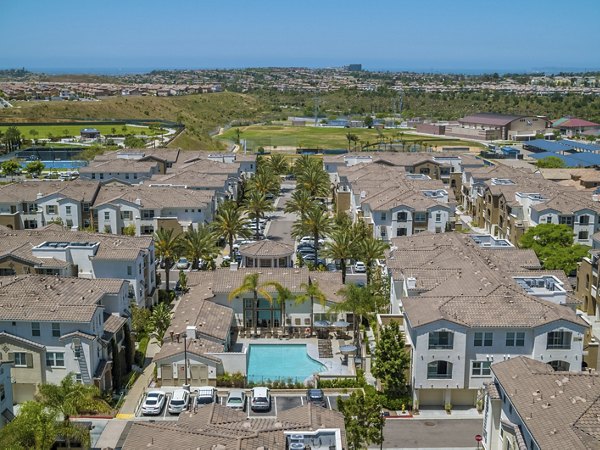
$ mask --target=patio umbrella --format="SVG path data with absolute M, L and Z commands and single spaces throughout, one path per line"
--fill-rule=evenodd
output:
M 354 345 L 350 344 L 346 345 L 343 345 L 339 348 L 341 353 L 347 355 L 347 354 L 355 352 L 357 349 L 358 348 Z
M 325 320 L 314 321 L 314 327 L 319 328 L 328 328 L 331 324 L 329 321 Z
M 350 324 L 350 323 L 344 320 L 340 320 L 333 323 L 332 326 L 336 328 L 347 328 Z

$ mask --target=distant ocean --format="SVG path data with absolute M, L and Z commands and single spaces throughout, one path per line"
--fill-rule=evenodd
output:
M 552 67 L 547 67 L 527 69 L 521 69 L 517 68 L 511 69 L 490 68 L 482 69 L 435 68 L 384 67 L 371 67 L 367 65 L 363 65 L 363 70 L 375 72 L 406 72 L 421 73 L 444 74 L 454 74 L 475 75 L 495 73 L 503 74 L 508 73 L 537 73 L 556 74 L 562 72 L 583 72 L 600 71 L 598 68 L 586 68 L 566 67 L 562 68 Z M 148 73 L 154 70 L 184 70 L 239 69 L 243 67 L 226 67 L 221 67 L 147 67 L 117 68 L 105 67 L 95 68 L 91 67 L 77 68 L 45 67 L 39 67 L 25 68 L 33 72 L 42 73 L 53 75 L 76 74 L 108 75 L 107 76 Z M 308 67 L 306 66 L 295 66 L 271 66 L 274 67 Z M 265 67 L 267 66 L 247 66 L 248 68 L 255 67 Z M 313 68 L 326 68 L 314 66 Z

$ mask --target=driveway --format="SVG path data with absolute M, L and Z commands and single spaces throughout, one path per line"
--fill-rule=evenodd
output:
M 294 246 L 294 239 L 291 234 L 292 225 L 297 218 L 297 214 L 288 214 L 283 211 L 287 202 L 290 198 L 295 188 L 295 184 L 285 183 L 287 184 L 282 184 L 282 194 L 278 197 L 276 209 L 270 216 L 272 219 L 268 226 L 267 233 L 267 237 L 272 240 L 282 242 Z

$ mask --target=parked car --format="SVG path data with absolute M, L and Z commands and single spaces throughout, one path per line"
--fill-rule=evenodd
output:
M 166 394 L 164 391 L 157 390 L 148 392 L 144 401 L 142 405 L 141 411 L 143 415 L 158 415 L 161 413 L 166 401 Z
M 309 250 L 314 251 L 315 248 L 313 244 L 312 243 L 304 242 L 302 243 L 300 243 L 297 247 L 298 250 Z
M 252 411 L 269 411 L 271 408 L 271 399 L 270 392 L 269 388 L 263 387 L 254 387 L 251 392 L 251 399 L 250 403 Z
M 246 395 L 244 391 L 235 389 L 230 391 L 226 401 L 226 406 L 233 409 L 240 410 L 245 410 L 246 402 Z
M 176 266 L 177 269 L 185 269 L 189 268 L 190 264 L 190 262 L 184 256 L 177 261 Z
M 188 408 L 190 397 L 189 391 L 185 389 L 176 389 L 173 394 L 169 402 L 168 407 L 168 412 L 172 414 L 178 414 L 184 411 Z
M 307 403 L 311 403 L 318 406 L 325 407 L 326 407 L 326 402 L 324 393 L 322 389 L 308 389 L 306 399 Z
M 217 389 L 211 386 L 206 386 L 198 388 L 196 397 L 195 401 L 197 406 L 201 406 L 212 403 L 217 402 L 218 397 L 217 396 Z
M 354 265 L 354 271 L 358 273 L 365 273 L 367 269 L 365 263 L 361 261 L 357 261 Z

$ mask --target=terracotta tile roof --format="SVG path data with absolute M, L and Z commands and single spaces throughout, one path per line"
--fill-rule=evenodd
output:
M 346 448 L 346 437 L 343 416 L 339 412 L 309 405 L 302 406 L 279 413 L 278 418 L 258 418 L 248 419 L 245 413 L 216 404 L 212 404 L 198 409 L 196 413 L 182 413 L 176 422 L 134 422 L 125 439 L 123 446 L 123 450 L 146 450 L 150 447 L 155 448 L 173 448 L 189 450 L 206 449 L 233 450 L 284 449 L 286 444 L 284 431 L 313 431 L 326 428 L 337 428 L 341 430 L 343 448 Z
M 59 181 L 28 180 L 19 182 L 11 183 L 0 187 L 0 203 L 37 202 L 39 193 L 44 197 L 54 194 L 58 194 L 63 197 L 83 202 L 93 202 L 99 186 L 99 182 L 90 180 Z
M 498 388 L 506 394 L 539 447 L 543 449 L 563 449 L 590 450 L 600 448 L 600 424 L 597 419 L 600 412 L 600 376 L 596 373 L 555 372 L 548 364 L 520 356 L 491 365 L 492 370 L 498 384 Z
M 198 295 L 195 288 L 191 288 L 180 300 L 172 318 L 171 325 L 165 334 L 166 339 L 170 340 L 169 336 L 172 331 L 175 334 L 185 332 L 187 326 L 196 326 L 198 334 L 222 341 L 226 341 L 231 327 L 234 315 L 233 309 L 202 298 L 202 294 Z
M 200 337 L 195 339 L 189 338 L 186 339 L 187 349 L 187 353 L 203 357 L 216 362 L 221 361 L 207 353 L 221 353 L 225 351 L 225 347 L 223 343 L 216 342 L 212 340 Z M 179 342 L 177 342 L 175 336 L 173 341 L 171 341 L 169 336 L 163 343 L 158 353 L 154 356 L 153 361 L 157 362 L 174 355 L 183 354 L 184 352 L 184 341 L 181 337 Z
M 106 333 L 113 334 L 119 331 L 124 325 L 127 321 L 127 319 L 118 315 L 114 314 L 109 314 L 105 313 L 104 318 L 104 332 Z
M 94 161 L 87 166 L 79 168 L 79 174 L 96 173 L 149 173 L 154 170 L 158 170 L 158 162 L 154 161 L 142 161 L 129 159 L 118 158 L 104 161 Z
M 291 256 L 294 252 L 294 248 L 287 244 L 280 242 L 265 239 L 241 246 L 239 250 L 240 254 L 243 256 L 258 258 L 263 257 L 272 257 L 274 258 Z
M 128 185 L 120 183 L 114 183 L 110 184 L 102 185 L 94 203 L 94 209 L 105 204 L 126 202 L 134 204 L 139 204 L 141 208 L 167 209 L 171 207 L 204 207 L 212 202 L 214 195 L 214 190 L 205 190 L 183 189 L 178 187 L 139 185 Z
M 469 115 L 459 119 L 459 123 L 473 123 L 496 126 L 505 126 L 518 119 L 525 117 L 520 115 L 510 115 L 494 113 L 479 113 L 475 114 Z
M 118 293 L 125 281 L 114 279 L 91 279 L 28 275 L 0 277 L 0 320 L 25 320 L 48 321 L 56 320 L 76 322 L 89 322 L 96 311 L 100 307 L 102 298 L 108 293 Z

